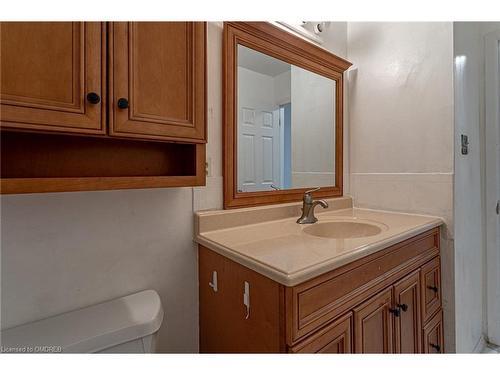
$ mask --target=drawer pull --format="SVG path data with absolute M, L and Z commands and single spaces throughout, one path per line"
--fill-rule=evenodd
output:
M 397 307 L 401 309 L 404 313 L 405 312 L 408 310 L 408 305 L 406 304 L 398 304 Z
M 390 313 L 394 314 L 395 317 L 399 317 L 400 315 L 400 309 L 398 308 L 394 309 L 390 308 L 389 311 Z
M 435 292 L 436 293 L 438 292 L 438 288 L 435 286 L 428 286 L 428 290 L 429 289 Z
M 441 352 L 441 348 L 440 345 L 430 343 L 430 346 L 436 350 L 436 351 L 440 353 Z

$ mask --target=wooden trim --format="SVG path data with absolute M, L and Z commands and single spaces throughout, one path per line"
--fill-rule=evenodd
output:
M 9 178 L 1 179 L 1 194 L 43 193 L 52 192 L 65 192 L 82 191 L 105 190 L 133 189 L 152 188 L 178 187 L 193 186 L 202 186 L 203 184 L 197 176 L 155 176 L 151 177 L 98 177 L 76 178 L 31 178 L 13 179 Z
M 224 202 L 224 208 L 245 207 L 266 204 L 299 201 L 307 188 L 278 191 L 237 193 L 237 140 L 236 99 L 237 92 L 236 71 L 236 48 L 239 43 L 287 62 L 332 79 L 336 81 L 336 115 L 335 186 L 324 187 L 314 195 L 318 197 L 331 197 L 342 196 L 343 192 L 343 72 L 349 67 L 351 63 L 325 50 L 287 32 L 267 22 L 225 22 L 223 37 L 223 124 Z

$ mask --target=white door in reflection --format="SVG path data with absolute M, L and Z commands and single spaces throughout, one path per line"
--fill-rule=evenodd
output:
M 261 106 L 257 103 L 253 103 L 245 102 L 240 106 L 238 136 L 238 144 L 244 157 L 238 159 L 238 186 L 243 187 L 243 191 L 248 192 L 270 190 L 278 188 L 281 184 L 280 150 L 281 146 L 280 116 L 279 109 L 270 108 Z

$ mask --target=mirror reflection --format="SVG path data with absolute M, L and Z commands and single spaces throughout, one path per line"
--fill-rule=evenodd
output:
M 238 192 L 248 192 L 277 190 L 335 185 L 335 103 L 336 81 L 238 44 L 237 59 L 237 85 L 238 89 L 237 102 L 237 150 L 238 156 L 237 173 Z

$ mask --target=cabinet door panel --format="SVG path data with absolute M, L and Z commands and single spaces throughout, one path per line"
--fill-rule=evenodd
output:
M 3 128 L 99 134 L 105 133 L 105 50 L 104 45 L 105 33 L 103 24 L 91 22 L 87 23 L 75 22 L 5 22 L 1 24 L 1 118 Z M 86 96 L 92 91 L 100 96 L 100 103 L 93 104 L 87 101 Z
M 420 308 L 420 284 L 419 271 L 416 271 L 395 284 L 394 287 L 394 297 L 396 308 L 399 308 L 400 316 L 395 318 L 395 349 L 396 353 L 421 353 L 421 331 Z
M 289 352 L 296 353 L 326 353 L 331 354 L 352 353 L 352 313 L 350 312 L 319 331 L 309 338 L 291 348 Z
M 111 23 L 110 40 L 110 87 L 111 92 L 110 109 L 110 134 L 123 137 L 133 137 L 172 140 L 187 140 L 203 144 L 205 136 L 205 22 L 134 22 L 132 23 Z M 118 108 L 118 101 L 121 97 L 128 100 L 128 108 Z
M 439 311 L 429 322 L 424 328 L 423 331 L 424 338 L 423 339 L 423 352 L 432 354 L 435 353 L 444 353 L 444 346 L 443 323 L 443 316 L 442 311 Z
M 439 310 L 441 306 L 441 291 L 440 268 L 440 262 L 438 256 L 424 265 L 421 270 L 421 283 L 422 305 L 422 320 L 425 322 L 433 316 L 435 312 Z
M 393 353 L 393 316 L 389 311 L 392 307 L 392 287 L 386 289 L 354 309 L 355 353 Z

